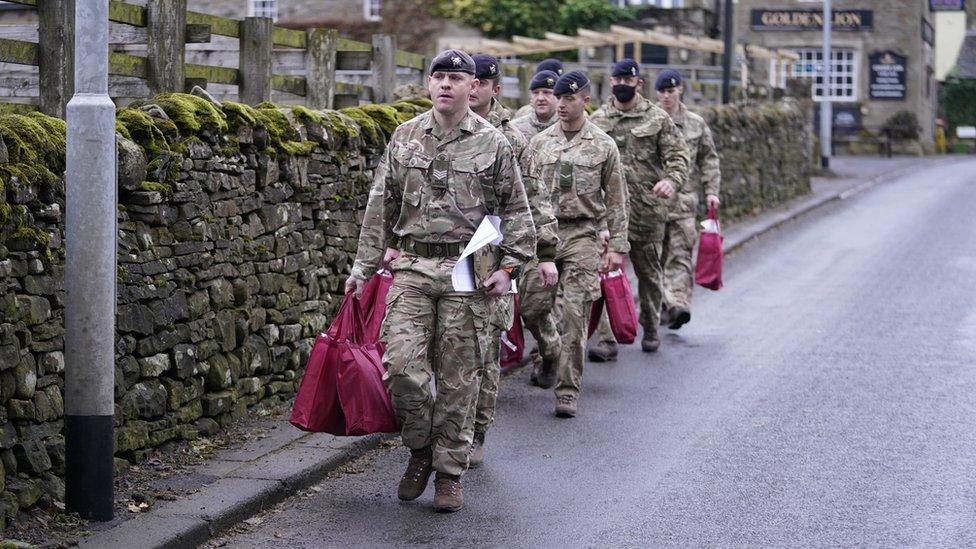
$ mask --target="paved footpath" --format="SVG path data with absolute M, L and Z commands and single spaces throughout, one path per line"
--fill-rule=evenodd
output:
M 403 448 L 376 447 L 376 439 L 344 440 L 299 433 L 282 421 L 272 437 L 212 463 L 196 474 L 212 477 L 195 497 L 167 504 L 87 540 L 90 547 L 193 546 L 317 481 L 341 462 L 366 453 L 352 473 L 333 477 L 210 543 L 238 547 L 476 546 L 819 545 L 963 545 L 976 543 L 973 445 L 976 441 L 976 400 L 970 398 L 976 377 L 969 364 L 976 345 L 976 294 L 959 290 L 972 284 L 976 261 L 976 233 L 970 212 L 976 204 L 976 161 L 835 159 L 836 178 L 816 180 L 814 194 L 777 211 L 726 228 L 726 247 L 733 248 L 776 225 L 780 229 L 737 251 L 726 264 L 726 288 L 716 294 L 698 290 L 693 322 L 678 332 L 666 333 L 661 353 L 646 356 L 635 345 L 624 348 L 617 364 L 587 364 L 579 418 L 560 421 L 551 416 L 552 393 L 527 386 L 525 371 L 506 377 L 500 396 L 497 423 L 489 433 L 486 466 L 465 476 L 466 509 L 449 517 L 431 512 L 432 488 L 417 502 L 399 503 L 394 490 L 407 456 Z M 820 208 L 797 223 L 781 224 L 813 206 Z M 871 176 L 882 185 L 856 193 Z

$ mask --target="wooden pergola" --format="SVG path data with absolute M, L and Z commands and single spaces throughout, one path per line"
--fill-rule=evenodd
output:
M 578 29 L 575 37 L 547 31 L 543 39 L 515 35 L 508 41 L 484 38 L 459 38 L 447 40 L 443 43 L 444 47 L 455 48 L 501 56 L 512 56 L 567 51 L 590 47 L 615 47 L 617 59 L 623 58 L 625 45 L 633 43 L 635 52 L 640 51 L 641 44 L 652 44 L 667 47 L 719 54 L 724 53 L 724 41 L 711 38 L 671 33 L 658 29 L 637 29 L 613 24 L 607 32 L 588 29 Z M 799 58 L 794 52 L 782 50 L 772 50 L 761 46 L 737 44 L 736 53 L 748 57 L 769 60 L 772 68 L 774 82 L 778 81 L 777 72 L 783 69 L 783 61 L 794 61 Z

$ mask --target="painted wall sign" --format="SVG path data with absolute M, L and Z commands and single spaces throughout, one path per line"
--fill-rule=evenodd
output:
M 869 98 L 876 100 L 905 100 L 907 92 L 907 77 L 906 72 L 907 58 L 890 51 L 883 51 L 869 55 Z
M 930 7 L 931 11 L 965 11 L 965 0 L 930 0 Z
M 776 10 L 755 9 L 751 11 L 751 29 L 759 31 L 789 31 L 816 30 L 824 28 L 822 10 L 802 9 Z M 869 30 L 873 28 L 873 10 L 832 10 L 832 31 L 854 31 Z

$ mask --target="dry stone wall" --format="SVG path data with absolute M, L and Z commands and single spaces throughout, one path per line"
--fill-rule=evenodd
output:
M 210 434 L 252 410 L 292 399 L 315 335 L 327 325 L 341 298 L 341 287 L 353 259 L 368 187 L 386 140 L 397 124 L 430 107 L 426 99 L 406 100 L 393 105 L 320 112 L 263 104 L 254 108 L 230 102 L 218 103 L 203 92 L 163 95 L 119 111 L 119 252 L 115 390 L 117 459 L 136 462 L 166 443 Z M 64 122 L 34 114 L 0 116 L 0 411 L 0 526 L 24 508 L 63 499 L 64 247 Z M 809 188 L 802 109 L 789 105 L 764 110 L 728 108 L 708 110 L 723 157 L 725 208 L 745 212 L 768 207 Z

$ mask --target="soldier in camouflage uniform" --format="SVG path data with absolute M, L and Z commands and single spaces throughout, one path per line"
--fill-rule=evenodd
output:
M 662 301 L 662 271 L 661 262 L 667 217 L 667 199 L 682 187 L 687 177 L 688 163 L 684 139 L 666 112 L 636 92 L 644 85 L 638 64 L 629 58 L 613 65 L 611 76 L 613 98 L 591 115 L 591 121 L 613 137 L 620 150 L 630 196 L 630 221 L 629 226 L 630 258 L 637 276 L 640 302 L 640 321 L 643 327 L 642 349 L 646 352 L 656 351 L 661 343 L 657 333 Z M 605 311 L 600 321 L 599 345 L 589 351 L 590 358 L 596 360 L 613 360 L 616 356 L 616 344 Z
M 469 466 L 473 468 L 480 466 L 484 458 L 484 444 L 486 433 L 493 420 L 499 380 L 501 371 L 499 361 L 500 337 L 502 332 L 510 328 L 513 320 L 513 303 L 510 295 L 490 299 L 494 311 L 490 325 L 491 331 L 490 339 L 492 343 L 485 353 L 485 367 L 480 380 L 479 394 L 474 422 L 474 434 Z M 478 82 L 473 88 L 468 102 L 472 111 L 485 119 L 504 134 L 520 159 L 527 143 L 521 132 L 510 124 L 510 113 L 496 100 L 501 91 L 501 65 L 494 56 L 479 54 L 473 56 Z M 547 190 L 536 185 L 526 185 L 526 193 L 538 235 L 537 253 L 544 258 L 548 249 L 555 249 L 555 220 Z M 550 258 L 539 267 L 537 258 L 526 268 L 527 276 L 540 276 L 555 283 L 555 265 Z
M 698 234 L 696 223 L 700 193 L 704 190 L 708 207 L 717 209 L 720 204 L 719 195 L 721 178 L 719 160 L 710 129 L 702 117 L 688 110 L 681 100 L 683 89 L 679 71 L 668 69 L 659 74 L 655 85 L 659 104 L 683 132 L 688 146 L 690 165 L 688 181 L 670 204 L 666 233 L 663 263 L 665 284 L 662 323 L 667 322 L 670 329 L 678 329 L 691 319 L 690 305 L 694 280 L 693 274 L 692 253 Z
M 532 109 L 530 113 L 515 119 L 512 124 L 524 134 L 529 141 L 537 134 L 557 122 L 559 117 L 555 114 L 556 106 L 556 100 L 552 91 L 559 76 L 553 71 L 543 71 L 536 74 L 532 79 L 530 86 L 532 100 L 531 105 Z
M 383 261 L 389 261 L 395 278 L 387 298 L 387 313 L 383 328 L 385 380 L 402 426 L 402 440 L 412 453 L 397 494 L 403 500 L 417 499 L 425 489 L 432 470 L 437 470 L 434 507 L 440 511 L 457 511 L 463 504 L 460 476 L 468 464 L 479 378 L 488 346 L 490 310 L 488 295 L 502 295 L 510 289 L 512 273 L 527 261 L 535 251 L 535 233 L 514 151 L 501 133 L 469 110 L 468 99 L 474 80 L 474 62 L 466 53 L 450 49 L 433 59 L 427 85 L 434 104 L 433 110 L 397 127 L 377 169 L 363 221 L 357 257 L 345 289 L 360 294 L 364 283 Z M 502 217 L 504 238 L 498 249 L 497 269 L 476 282 L 483 288 L 473 292 L 454 291 L 451 273 L 460 253 L 486 215 L 493 213 Z M 431 379 L 436 383 L 436 399 L 429 388 Z
M 571 71 L 559 78 L 554 90 L 559 99 L 558 110 L 559 122 L 534 137 L 526 152 L 526 180 L 531 183 L 538 181 L 549 187 L 557 217 L 559 244 L 555 259 L 559 269 L 559 283 L 553 288 L 543 288 L 529 276 L 522 285 L 525 302 L 523 313 L 527 326 L 538 341 L 544 367 L 537 375 L 538 385 L 548 388 L 556 381 L 555 414 L 560 417 L 572 417 L 576 415 L 583 367 L 587 324 L 591 302 L 599 296 L 598 272 L 619 268 L 629 248 L 627 237 L 628 191 L 622 176 L 619 152 L 613 140 L 587 119 L 584 108 L 590 100 L 588 79 L 583 72 Z M 604 225 L 609 231 L 609 249 L 605 254 L 599 233 Z
M 556 78 L 562 75 L 565 70 L 561 61 L 555 58 L 548 58 L 538 63 L 534 72 L 537 74 L 544 71 L 550 71 L 556 73 Z M 514 116 L 517 119 L 528 115 L 532 113 L 534 109 L 533 104 L 524 105 L 517 110 Z

